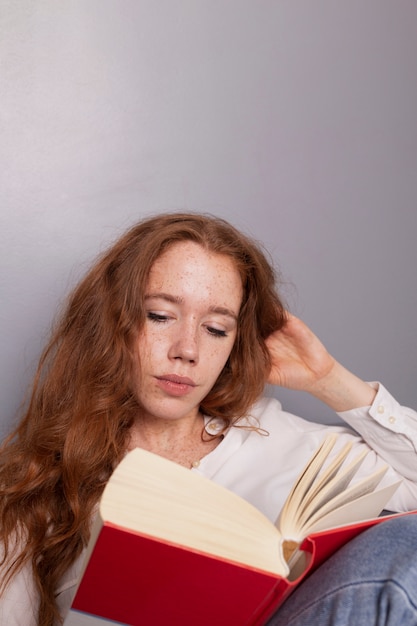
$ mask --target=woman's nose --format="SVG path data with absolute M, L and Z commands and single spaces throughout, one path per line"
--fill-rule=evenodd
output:
M 168 356 L 172 359 L 182 359 L 195 364 L 198 362 L 199 351 L 198 342 L 198 334 L 197 329 L 193 326 L 184 324 L 173 328 L 173 334 L 172 343 L 170 347 Z

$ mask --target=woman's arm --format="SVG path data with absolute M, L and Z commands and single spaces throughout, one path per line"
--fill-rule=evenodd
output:
M 12 579 L 9 583 L 0 593 L 0 623 L 9 626 L 36 626 L 38 622 L 37 618 L 39 598 L 34 586 L 29 564 L 26 564 Z M 0 569 L 0 576 L 3 576 L 6 566 Z M 3 551 L 0 546 L 1 557 Z
M 346 369 L 331 356 L 319 340 L 302 321 L 290 315 L 283 329 L 272 334 L 267 341 L 272 363 L 268 383 L 308 392 L 330 406 L 365 441 L 369 448 L 391 467 L 387 479 L 403 479 L 402 485 L 390 503 L 392 510 L 402 511 L 417 507 L 417 412 L 412 409 L 401 406 L 381 384 L 368 384 Z

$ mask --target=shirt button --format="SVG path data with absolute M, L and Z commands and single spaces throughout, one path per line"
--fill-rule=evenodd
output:
M 389 421 L 390 424 L 394 424 L 396 422 L 396 418 L 394 416 L 390 416 Z
M 219 431 L 221 427 L 221 425 L 217 422 L 211 422 L 207 425 L 206 430 L 207 432 L 211 433 L 215 433 Z
M 385 410 L 383 405 L 379 405 L 377 409 L 378 413 L 380 414 L 384 413 Z

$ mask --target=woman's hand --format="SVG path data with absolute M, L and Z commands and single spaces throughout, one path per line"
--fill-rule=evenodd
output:
M 331 356 L 318 338 L 300 319 L 288 314 L 288 320 L 282 329 L 271 334 L 266 342 L 271 358 L 271 368 L 267 383 L 275 385 L 308 392 L 321 400 L 338 412 L 363 406 L 369 406 L 372 402 L 376 392 L 372 387 L 347 370 Z
M 272 365 L 268 380 L 268 383 L 288 388 L 309 391 L 316 383 L 329 374 L 335 363 L 335 359 L 329 354 L 324 346 L 312 331 L 299 319 L 292 315 L 288 314 L 288 320 L 282 329 L 269 336 L 266 342 L 271 356 Z

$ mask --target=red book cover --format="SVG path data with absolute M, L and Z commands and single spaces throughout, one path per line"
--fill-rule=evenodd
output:
M 163 541 L 106 523 L 102 528 L 76 594 L 72 607 L 74 611 L 98 616 L 107 620 L 133 626 L 166 626 L 167 623 L 186 626 L 263 626 L 298 584 L 339 548 L 351 539 L 373 525 L 385 521 L 386 517 L 376 519 L 313 534 L 304 540 L 302 548 L 307 554 L 307 567 L 300 577 L 292 582 L 270 573 Z M 72 614 L 71 624 L 84 623 L 81 619 L 77 622 Z
M 123 529 L 106 523 L 100 533 L 72 605 L 73 609 L 134 626 L 164 626 L 168 623 L 183 626 L 224 626 L 257 624 L 257 615 L 262 614 L 273 597 L 277 584 L 281 581 L 275 575 L 228 561 Z

